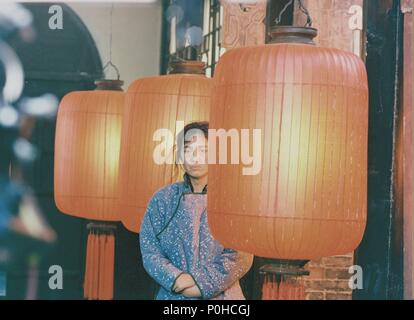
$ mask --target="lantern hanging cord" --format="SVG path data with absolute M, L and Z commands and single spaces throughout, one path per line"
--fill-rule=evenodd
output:
M 305 27 L 311 27 L 313 23 L 313 21 L 308 10 L 304 5 L 302 0 L 297 0 L 298 2 L 299 10 L 304 14 L 307 16 L 307 21 L 305 25 Z M 283 8 L 278 16 L 275 21 L 278 26 L 281 22 L 283 14 L 285 13 L 288 8 L 289 7 L 293 5 L 294 1 L 295 0 L 290 0 Z
M 120 80 L 120 74 L 119 69 L 111 62 L 113 61 L 108 61 L 108 63 L 104 66 L 103 71 L 105 75 L 105 70 L 109 68 L 110 67 L 112 67 L 116 72 L 117 76 L 117 80 Z
M 110 13 L 110 28 L 109 47 L 109 60 L 103 68 L 103 72 L 105 76 L 105 70 L 111 67 L 116 71 L 117 76 L 117 80 L 120 80 L 120 73 L 118 68 L 113 64 L 112 59 L 112 48 L 113 28 L 113 19 L 114 3 L 112 3 Z

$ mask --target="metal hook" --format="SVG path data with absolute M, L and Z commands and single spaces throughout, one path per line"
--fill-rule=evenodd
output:
M 304 5 L 302 0 L 297 0 L 298 2 L 299 7 L 300 11 L 306 15 L 307 17 L 307 21 L 305 25 L 305 27 L 311 27 L 313 23 L 313 21 L 308 10 Z M 295 0 L 290 0 L 283 8 L 280 13 L 278 17 L 276 18 L 275 22 L 278 26 L 281 22 L 282 18 L 282 16 L 291 5 L 293 5 L 294 1 Z
M 302 0 L 298 0 L 299 5 L 299 9 L 307 16 L 307 24 L 306 22 L 305 27 L 311 27 L 313 23 L 313 21 L 308 10 L 304 5 Z
M 108 63 L 104 66 L 103 71 L 105 76 L 105 70 L 110 67 L 112 67 L 116 72 L 117 76 L 117 80 L 120 80 L 120 74 L 119 70 L 116 66 L 116 65 L 113 64 L 112 61 L 108 61 Z

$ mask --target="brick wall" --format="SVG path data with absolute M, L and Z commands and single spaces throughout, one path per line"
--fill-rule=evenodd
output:
M 349 287 L 349 280 L 351 275 L 348 273 L 349 267 L 353 265 L 353 254 L 349 255 L 331 257 L 326 257 L 312 261 L 307 264 L 306 269 L 310 271 L 310 276 L 306 277 L 305 283 L 306 295 L 307 300 L 352 300 L 352 291 Z

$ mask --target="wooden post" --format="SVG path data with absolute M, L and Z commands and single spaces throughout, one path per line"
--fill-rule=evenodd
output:
M 413 228 L 413 153 L 413 131 L 412 127 L 413 123 L 413 102 L 412 98 L 413 88 L 413 75 L 412 71 L 413 45 L 412 39 L 413 35 L 412 8 L 413 0 L 403 0 L 401 3 L 401 9 L 404 16 L 404 55 L 403 96 L 403 118 L 402 116 L 403 126 L 403 173 L 404 177 L 403 184 L 403 208 L 404 212 L 403 216 L 404 222 L 404 299 L 414 299 L 413 264 L 413 245 L 414 241 Z

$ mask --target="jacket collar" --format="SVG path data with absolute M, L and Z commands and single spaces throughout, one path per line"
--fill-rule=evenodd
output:
M 183 177 L 184 181 L 184 192 L 189 192 L 194 193 L 194 191 L 190 178 L 186 172 Z M 202 193 L 205 194 L 207 193 L 208 187 L 207 185 L 206 185 L 203 190 Z

